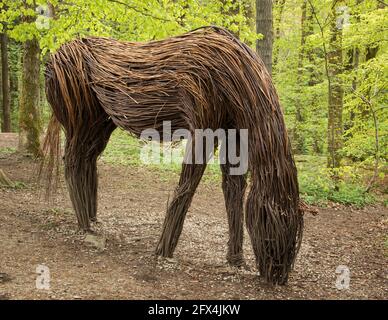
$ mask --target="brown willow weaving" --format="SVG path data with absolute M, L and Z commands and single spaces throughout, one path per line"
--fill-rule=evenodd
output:
M 245 220 L 260 274 L 268 282 L 282 284 L 286 283 L 301 241 L 303 225 L 303 214 L 299 204 L 297 174 L 278 97 L 270 77 L 262 61 L 249 47 L 242 43 L 226 30 L 215 27 L 204 27 L 178 37 L 146 43 L 123 42 L 105 38 L 85 38 L 76 40 L 64 45 L 51 57 L 46 69 L 46 93 L 54 113 L 45 143 L 48 165 L 52 170 L 59 158 L 59 134 L 62 125 L 66 135 L 65 156 L 65 176 L 80 228 L 86 230 L 90 229 L 90 221 L 96 220 L 97 200 L 97 181 L 96 160 L 104 149 L 114 128 L 121 127 L 138 137 L 144 129 L 153 128 L 162 133 L 162 121 L 171 121 L 173 130 L 184 128 L 192 132 L 196 129 L 249 129 L 248 153 L 250 180 L 249 192 L 245 204 Z M 169 205 L 156 253 L 163 256 L 172 256 L 182 230 L 185 216 L 207 164 L 182 164 L 181 176 L 172 201 Z M 234 265 L 243 265 L 243 213 L 246 176 L 229 175 L 230 163 L 222 164 L 222 183 L 229 225 L 228 262 Z

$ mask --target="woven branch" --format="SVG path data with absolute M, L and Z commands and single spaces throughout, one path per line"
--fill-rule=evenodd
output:
M 301 242 L 303 225 L 303 213 L 300 207 L 297 174 L 278 97 L 270 76 L 260 58 L 248 47 L 226 30 L 215 27 L 204 27 L 183 35 L 164 40 L 145 43 L 122 42 L 111 39 L 94 37 L 75 40 L 62 46 L 59 51 L 52 55 L 46 69 L 46 93 L 54 113 L 45 145 L 49 168 L 53 169 L 58 163 L 59 121 L 66 134 L 65 170 L 72 201 L 81 228 L 88 229 L 90 220 L 96 219 L 97 195 L 96 159 L 104 149 L 112 131 L 118 126 L 138 137 L 144 129 L 154 128 L 161 133 L 163 121 L 171 121 L 173 130 L 185 128 L 191 131 L 195 129 L 249 129 L 249 161 L 250 183 L 245 209 L 245 219 L 260 273 L 268 282 L 282 284 L 286 283 Z M 160 255 L 171 256 L 178 241 L 184 218 L 196 188 L 204 171 L 204 167 L 192 167 L 185 165 L 180 183 L 169 206 L 161 239 L 157 251 Z M 224 175 L 223 186 L 230 226 L 229 260 L 241 262 L 242 252 L 242 221 L 245 180 L 237 180 Z

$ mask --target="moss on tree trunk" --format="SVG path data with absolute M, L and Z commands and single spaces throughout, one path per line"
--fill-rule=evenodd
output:
M 10 91 L 9 74 L 8 51 L 8 38 L 5 32 L 0 35 L 1 41 L 1 45 L 2 81 L 2 100 L 3 98 L 2 105 L 3 111 L 2 128 L 2 132 L 11 132 L 11 128 L 10 105 Z
M 272 9 L 272 0 L 256 0 L 256 29 L 257 33 L 261 33 L 265 37 L 261 40 L 257 40 L 256 47 L 258 53 L 262 59 L 269 73 L 272 74 L 272 52 L 273 42 Z
M 342 120 L 343 108 L 343 95 L 344 95 L 341 78 L 340 76 L 343 70 L 342 34 L 342 21 L 336 6 L 333 6 L 331 14 L 332 14 L 332 18 L 330 28 L 330 50 L 328 53 L 328 59 L 330 82 L 329 88 L 328 115 L 328 168 L 340 168 L 341 156 L 340 151 L 343 144 L 343 124 Z
M 35 156 L 39 157 L 41 155 L 40 140 L 41 127 L 39 109 L 39 103 L 40 85 L 39 81 L 40 67 L 40 50 L 38 41 L 35 39 L 25 41 L 23 49 L 23 62 L 22 66 L 23 70 L 21 94 L 19 109 L 19 123 L 20 127 L 19 140 L 19 150 L 30 153 Z

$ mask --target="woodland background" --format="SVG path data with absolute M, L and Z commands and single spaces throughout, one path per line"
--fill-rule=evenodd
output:
M 205 25 L 216 25 L 226 27 L 260 54 L 272 76 L 281 100 L 298 167 L 301 195 L 309 203 L 324 205 L 331 201 L 360 207 L 377 201 L 387 203 L 387 140 L 388 118 L 387 114 L 388 54 L 387 50 L 388 22 L 388 5 L 382 0 L 186 0 L 54 0 L 49 2 L 34 0 L 4 0 L 0 2 L 1 56 L 1 132 L 19 132 L 19 149 L 3 148 L 0 152 L 12 153 L 17 151 L 41 157 L 41 140 L 50 115 L 44 92 L 44 65 L 49 53 L 55 51 L 62 44 L 77 37 L 89 35 L 106 36 L 129 41 L 148 41 L 177 35 Z M 139 158 L 139 148 L 141 143 L 117 129 L 101 159 L 111 163 L 135 166 L 143 166 Z M 150 169 L 166 173 L 179 171 L 178 165 L 162 165 Z M 219 175 L 218 167 L 210 166 L 205 178 L 211 181 Z

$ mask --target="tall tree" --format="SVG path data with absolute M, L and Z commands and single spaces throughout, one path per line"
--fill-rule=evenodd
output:
M 10 91 L 9 72 L 8 49 L 8 37 L 4 29 L 0 36 L 1 47 L 2 81 L 2 99 L 3 97 L 2 106 L 3 116 L 1 130 L 2 128 L 2 132 L 10 132 L 11 130 L 10 104 Z
M 277 14 L 275 14 L 274 24 L 275 28 L 274 41 L 276 44 L 276 41 L 280 39 L 282 18 L 286 0 L 275 0 L 274 4 L 275 6 L 275 13 L 277 10 Z M 277 63 L 279 54 L 279 46 L 274 47 L 273 58 L 273 63 L 276 67 Z
M 342 120 L 343 110 L 343 100 L 344 92 L 340 75 L 343 70 L 342 32 L 343 24 L 343 20 L 339 6 L 338 1 L 333 0 L 331 11 L 329 49 L 327 57 L 328 62 L 329 84 L 328 107 L 328 168 L 336 168 L 340 167 L 341 157 L 340 151 L 342 147 L 343 140 L 343 124 Z
M 40 47 L 37 39 L 34 35 L 32 38 L 25 41 L 23 45 L 22 79 L 21 90 L 21 94 L 19 106 L 19 149 L 37 156 L 41 156 L 40 139 L 41 127 L 39 110 L 40 76 Z M 28 23 L 33 22 L 33 17 L 29 16 L 23 19 Z
M 357 70 L 359 65 L 360 59 L 360 48 L 357 46 L 352 46 L 347 50 L 346 55 L 346 60 L 344 66 L 345 70 L 349 72 Z M 345 132 L 351 128 L 355 119 L 355 114 L 354 110 L 350 110 L 350 114 L 348 122 L 344 122 L 344 128 Z M 362 0 L 356 0 L 355 5 L 357 5 L 353 8 L 354 14 L 353 12 L 355 22 L 356 24 L 360 22 L 360 16 L 359 9 L 356 7 L 361 4 Z M 357 80 L 355 75 L 352 80 L 352 91 L 356 91 L 357 87 Z M 344 138 L 347 139 L 346 135 Z
M 267 69 L 270 74 L 272 73 L 272 60 L 273 38 L 273 27 L 272 4 L 272 0 L 256 0 L 256 29 L 257 33 L 263 34 L 264 38 L 256 41 L 256 48 L 258 53 L 261 57 Z
M 297 79 L 296 84 L 297 88 L 295 106 L 295 124 L 293 136 L 294 137 L 296 153 L 302 154 L 304 150 L 304 135 L 300 133 L 300 128 L 304 121 L 302 96 L 303 92 L 303 88 L 305 84 L 303 80 L 303 69 L 305 53 L 305 46 L 306 40 L 308 33 L 308 29 L 306 25 L 307 9 L 307 0 L 303 0 L 301 8 L 301 37 L 298 57 L 297 74 Z
M 18 126 L 18 112 L 19 90 L 19 83 L 20 85 L 19 77 L 21 66 L 21 61 L 20 57 L 21 53 L 21 44 L 18 42 L 9 38 L 9 69 L 10 91 L 11 125 L 11 129 L 15 130 Z

